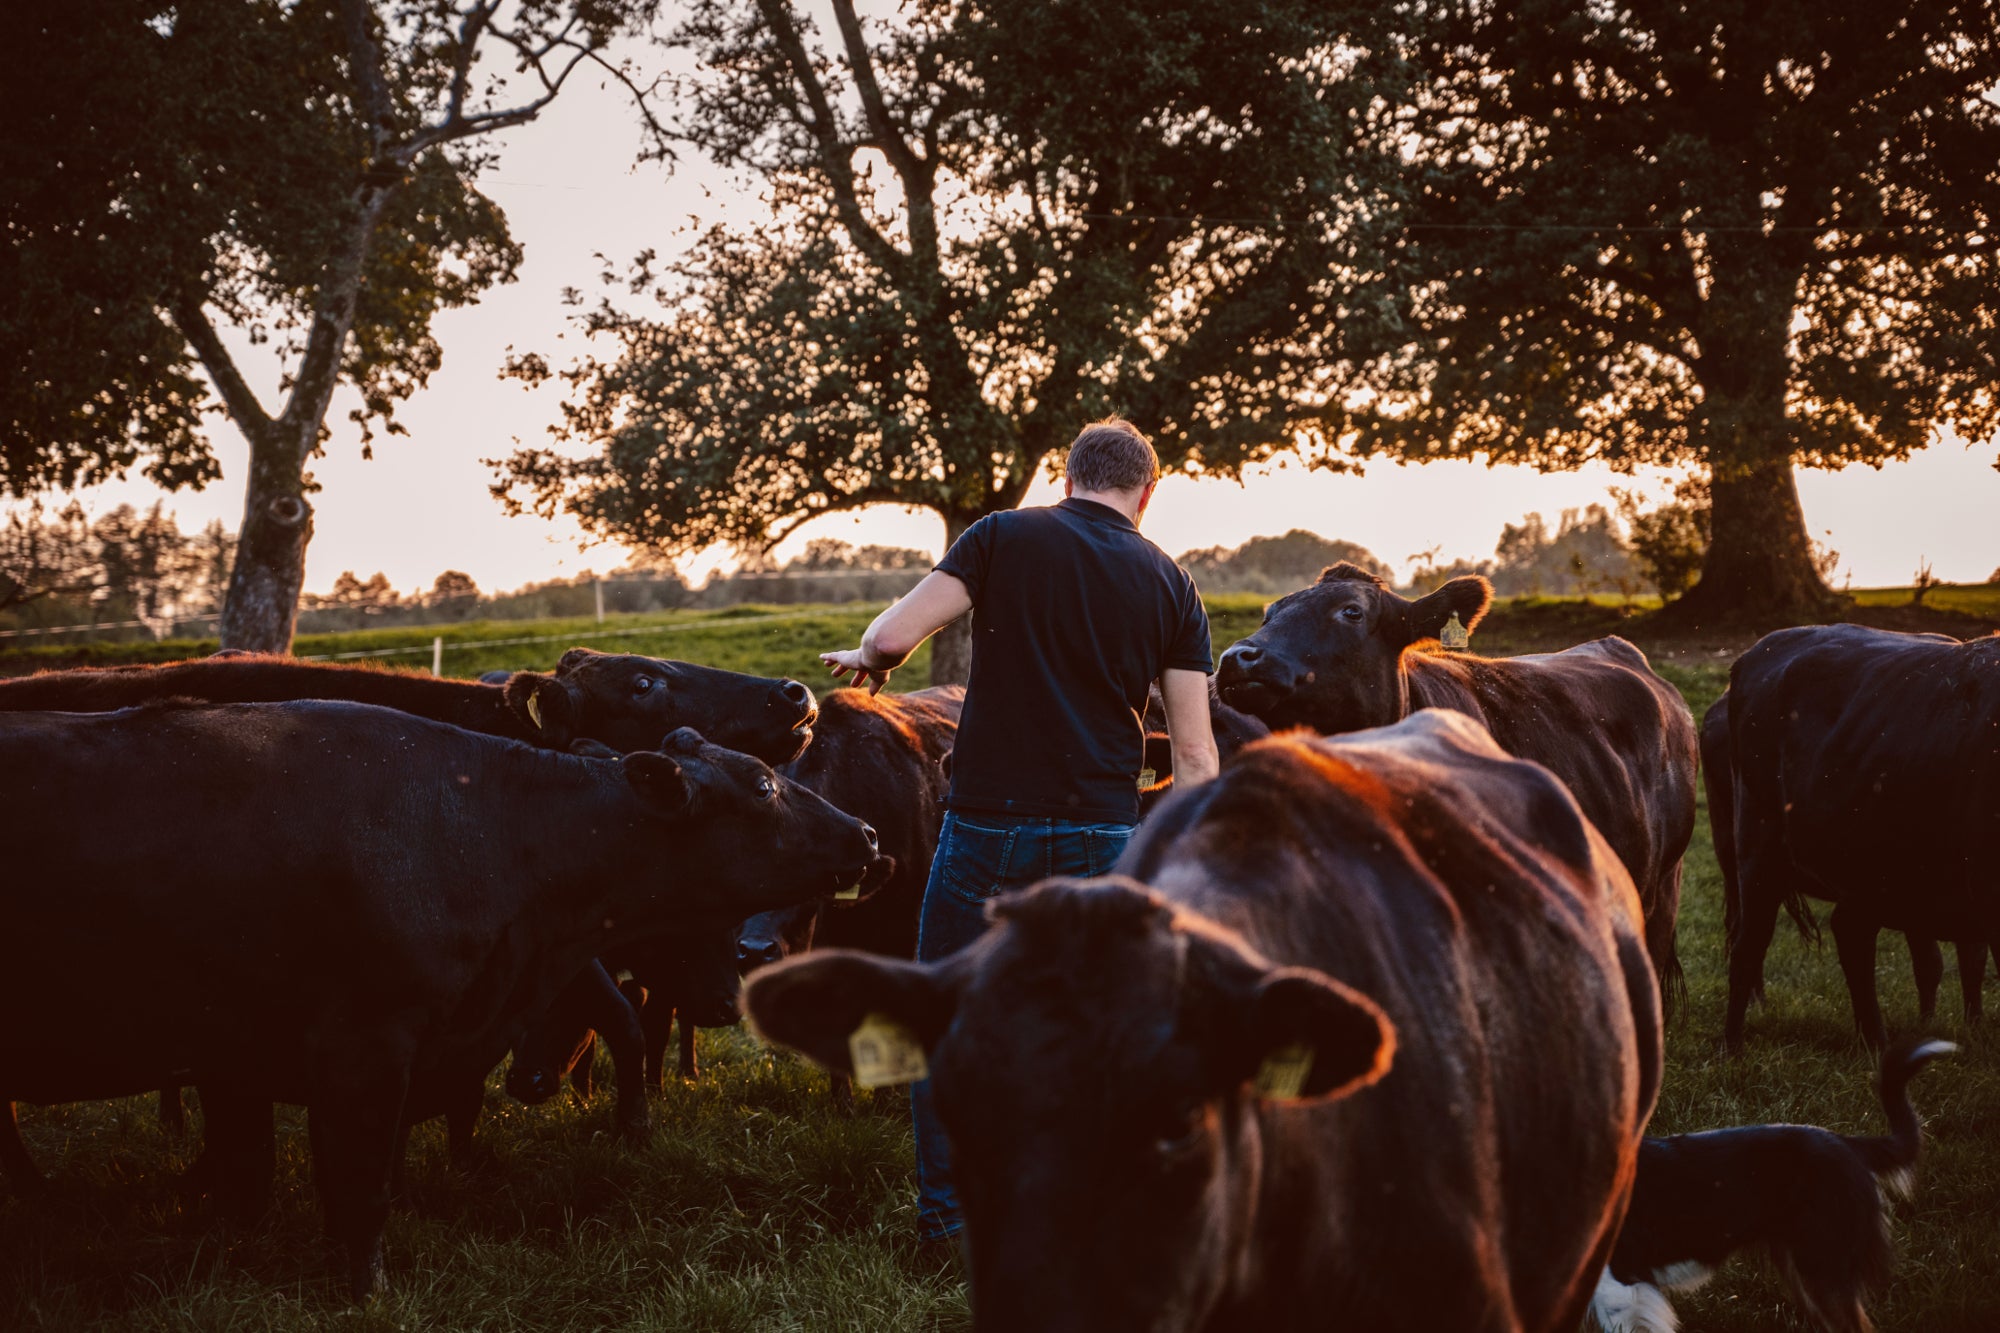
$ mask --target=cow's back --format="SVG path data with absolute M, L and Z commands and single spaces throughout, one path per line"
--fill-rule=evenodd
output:
M 1478 718 L 1507 753 L 1544 765 L 1567 785 L 1585 814 L 1630 872 L 1649 921 L 1658 923 L 1649 934 L 1649 950 L 1671 996 L 1681 973 L 1673 947 L 1681 864 L 1695 825 L 1698 742 L 1693 719 L 1680 693 L 1653 671 L 1642 652 L 1623 638 L 1609 636 L 1556 653 L 1492 659 L 1460 654 L 1412 652 L 1405 657 L 1413 707 L 1447 707 Z
M 1503 756 L 1473 724 L 1430 712 L 1395 727 L 1312 742 L 1285 737 L 1249 747 L 1206 796 L 1198 788 L 1164 810 L 1120 868 L 1147 879 L 1173 900 L 1235 928 L 1275 961 L 1317 968 L 1373 998 L 1398 1032 L 1396 1062 L 1379 1085 L 1323 1107 L 1267 1110 L 1267 1232 L 1298 1232 L 1282 1249 L 1302 1266 L 1231 1317 L 1299 1327 L 1298 1308 L 1337 1309 L 1358 1328 L 1512 1327 L 1479 1319 L 1481 1300 L 1511 1303 L 1527 1329 L 1573 1329 L 1624 1205 L 1638 1139 L 1658 1088 L 1660 1049 L 1654 977 L 1646 960 L 1636 892 L 1618 859 L 1547 770 Z
M 1781 630 L 1760 640 L 1733 668 L 1729 693 L 1729 738 L 1738 786 L 1739 839 L 1779 828 L 1787 860 L 1823 888 L 1828 899 L 1866 901 L 1886 926 L 1949 938 L 1981 938 L 2000 926 L 2000 879 L 1993 870 L 1993 849 L 2000 841 L 2000 635 L 1963 643 L 1938 635 L 1911 635 L 1842 625 Z
M 12 1094 L 41 1101 L 135 1092 L 269 1038 L 273 1082 L 290 1084 L 293 1045 L 277 1038 L 364 984 L 377 1004 L 424 1005 L 461 989 L 490 959 L 467 946 L 495 935 L 494 920 L 518 910 L 533 881 L 517 852 L 547 811 L 522 809 L 509 821 L 478 817 L 507 805 L 494 791 L 518 792 L 524 802 L 592 790 L 585 763 L 388 710 L 345 704 L 202 707 L 169 704 L 106 714 L 5 714 L 0 725 L 0 840 L 16 850 L 0 899 L 0 1011 L 18 1013 L 45 1006 L 50 988 L 74 993 L 61 1031 L 11 1030 L 0 1036 Z M 102 1086 L 74 1086 L 68 1055 L 85 1044 Z M 565 772 L 524 788 L 524 766 Z M 215 1012 L 237 1016 L 227 1029 L 206 1021 Z M 222 1051 L 195 1048 L 212 1037 L 228 1044 Z

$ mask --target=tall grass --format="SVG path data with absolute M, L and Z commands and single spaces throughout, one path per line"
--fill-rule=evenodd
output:
M 661 1125 L 649 1147 L 628 1149 L 614 1137 L 609 1096 L 523 1109 L 490 1089 L 475 1165 L 461 1172 L 448 1163 L 441 1124 L 413 1136 L 406 1195 L 388 1230 L 392 1295 L 357 1314 L 340 1299 L 315 1209 L 301 1113 L 282 1112 L 277 1206 L 260 1227 L 232 1230 L 173 1187 L 193 1149 L 163 1136 L 148 1098 L 23 1110 L 28 1145 L 54 1179 L 45 1199 L 0 1195 L 0 1329 L 273 1330 L 686 1330 L 690 1333 L 849 1329 L 881 1333 L 968 1327 L 964 1290 L 953 1258 L 917 1244 L 907 1106 L 897 1093 L 858 1094 L 853 1113 L 836 1111 L 819 1071 L 736 1032 L 704 1034 L 704 1081 L 672 1087 L 655 1108 Z M 1688 860 L 1679 941 L 1690 990 L 1690 1008 L 1671 1033 L 1657 1133 L 1763 1121 L 1813 1122 L 1851 1133 L 1883 1133 L 1871 1058 L 1855 1037 L 1834 955 L 1782 929 L 1767 966 L 1769 1003 L 1752 1013 L 1746 1054 L 1731 1061 L 1718 1048 L 1726 992 L 1719 879 L 1704 817 Z M 1956 981 L 1948 974 L 1941 1018 L 1921 1026 L 1963 1043 L 1961 1056 L 1934 1065 L 1913 1088 L 1930 1135 L 1917 1202 L 1896 1217 L 1900 1261 L 1895 1282 L 1877 1308 L 1882 1328 L 1905 1333 L 1989 1333 L 2000 1328 L 2000 1035 L 1956 1022 Z M 1742 1261 L 1701 1292 L 1676 1299 L 1686 1328 L 1717 1333 L 1806 1329 L 1772 1275 Z M 1902 938 L 1885 934 L 1878 960 L 1891 1029 L 1919 1027 Z M 1666 668 L 1698 714 L 1724 687 L 1722 667 Z M 1249 610 L 1216 617 L 1223 638 Z

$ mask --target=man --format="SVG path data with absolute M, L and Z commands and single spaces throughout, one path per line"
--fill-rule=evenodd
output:
M 1113 418 L 1084 428 L 1069 450 L 1062 503 L 989 515 L 967 530 L 923 582 L 872 622 L 858 649 L 821 654 L 832 672 L 876 691 L 927 637 L 969 611 L 975 611 L 970 681 L 953 754 L 951 792 L 920 918 L 918 959 L 940 959 L 974 940 L 985 928 L 984 903 L 995 895 L 1051 877 L 1106 874 L 1136 827 L 1147 689 L 1157 681 L 1165 700 L 1177 785 L 1206 781 L 1219 769 L 1210 723 L 1207 677 L 1213 668 L 1208 620 L 1191 577 L 1137 530 L 1160 475 L 1156 452 L 1134 425 Z M 931 1108 L 927 1083 L 913 1089 L 922 1236 L 937 1241 L 955 1236 L 962 1226 L 951 1176 L 948 1144 Z

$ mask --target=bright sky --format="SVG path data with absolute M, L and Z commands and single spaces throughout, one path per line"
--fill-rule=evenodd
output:
M 565 366 L 580 343 L 567 329 L 561 291 L 571 285 L 595 294 L 602 253 L 620 262 L 648 246 L 670 253 L 702 222 L 755 213 L 755 194 L 693 158 L 673 172 L 631 165 L 639 139 L 623 94 L 581 82 L 570 86 L 538 122 L 507 133 L 485 189 L 502 205 L 526 254 L 519 281 L 437 321 L 445 365 L 400 415 L 411 436 L 377 439 L 373 461 L 362 461 L 344 394 L 329 415 L 334 437 L 314 471 L 321 485 L 306 575 L 307 590 L 325 591 L 341 571 L 383 572 L 399 590 L 425 589 L 446 568 L 464 569 L 488 592 L 622 564 L 627 552 L 613 545 L 582 550 L 574 524 L 506 517 L 488 492 L 492 474 L 479 460 L 542 441 L 562 397 L 559 383 L 534 392 L 496 376 L 509 348 L 540 351 Z M 1632 483 L 1600 468 L 1565 475 L 1452 463 L 1371 466 L 1362 476 L 1309 472 L 1294 463 L 1248 475 L 1243 483 L 1169 478 L 1145 519 L 1145 532 L 1172 554 L 1302 527 L 1361 544 L 1403 572 L 1414 554 L 1437 548 L 1442 559 L 1490 557 L 1503 523 L 1607 500 L 1607 487 Z M 1800 474 L 1801 495 L 1812 535 L 1842 553 L 1836 585 L 1848 577 L 1856 587 L 1907 583 L 1925 558 L 1942 580 L 1974 583 L 2000 565 L 2000 473 L 1993 469 L 1996 447 L 1947 440 L 1902 465 Z M 922 511 L 881 509 L 824 518 L 794 534 L 776 553 L 782 561 L 816 535 L 940 550 L 943 523 Z M 207 491 L 166 497 L 186 531 L 219 517 L 233 530 L 240 522 L 246 449 L 226 419 L 212 429 L 225 479 Z M 136 480 L 83 494 L 87 508 L 152 503 L 158 492 Z M 234 350 L 274 406 L 277 367 L 239 340 Z M 1043 480 L 1026 502 L 1047 504 L 1058 492 Z M 725 558 L 717 551 L 691 564 L 697 576 Z M 1663 494 L 1663 475 L 1640 479 Z

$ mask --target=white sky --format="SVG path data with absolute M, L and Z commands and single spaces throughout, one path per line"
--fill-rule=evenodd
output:
M 692 157 L 670 175 L 658 166 L 633 167 L 638 134 L 623 95 L 593 83 L 573 83 L 538 122 L 507 133 L 484 189 L 501 204 L 526 252 L 518 283 L 490 292 L 479 306 L 442 315 L 435 328 L 446 358 L 428 388 L 399 410 L 410 437 L 378 438 L 373 461 L 362 461 L 344 392 L 329 415 L 334 437 L 314 472 L 321 485 L 306 574 L 306 589 L 324 592 L 342 570 L 384 573 L 399 590 L 423 589 L 445 568 L 463 569 L 488 591 L 622 564 L 627 552 L 613 545 L 581 551 L 573 523 L 506 517 L 487 491 L 493 476 L 479 460 L 543 441 L 562 396 L 559 382 L 534 392 L 496 375 L 509 347 L 543 352 L 560 368 L 580 344 L 566 329 L 563 287 L 596 291 L 600 252 L 620 263 L 645 247 L 671 252 L 693 233 L 692 221 L 754 214 L 755 195 Z M 1362 475 L 1309 472 L 1295 462 L 1247 475 L 1244 483 L 1169 477 L 1145 520 L 1145 532 L 1172 554 L 1302 527 L 1361 544 L 1402 571 L 1414 554 L 1438 547 L 1442 559 L 1490 557 L 1503 523 L 1607 499 L 1608 486 L 1632 483 L 1600 468 L 1562 475 L 1460 463 L 1372 466 Z M 1970 448 L 1954 441 L 1935 444 L 1905 464 L 1799 474 L 1804 509 L 1812 535 L 1842 553 L 1840 572 L 1857 587 L 1907 583 L 1924 558 L 1944 581 L 1979 582 L 2000 563 L 2000 480 L 1991 443 Z M 822 519 L 796 532 L 776 553 L 782 561 L 816 535 L 940 550 L 942 522 L 922 511 L 879 509 Z M 220 517 L 233 530 L 240 522 L 246 449 L 225 418 L 211 429 L 225 478 L 207 491 L 167 496 L 185 531 Z M 83 493 L 87 508 L 152 503 L 158 492 L 137 480 Z M 235 349 L 247 374 L 275 405 L 276 365 L 239 340 Z M 1026 502 L 1048 503 L 1056 492 L 1042 480 Z M 717 551 L 692 563 L 696 575 L 722 560 Z M 1663 473 L 1641 479 L 1664 493 Z

